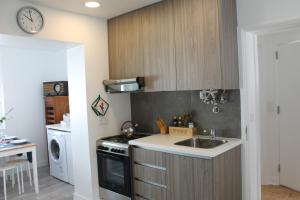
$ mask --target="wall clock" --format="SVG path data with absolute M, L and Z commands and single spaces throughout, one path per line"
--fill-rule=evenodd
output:
M 25 32 L 29 34 L 34 34 L 38 33 L 43 29 L 44 25 L 44 19 L 42 13 L 37 9 L 33 7 L 24 7 L 20 9 L 17 14 L 17 22 L 20 28 Z

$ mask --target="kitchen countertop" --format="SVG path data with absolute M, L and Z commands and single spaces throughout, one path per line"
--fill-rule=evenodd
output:
M 52 125 L 47 125 L 46 128 L 49 129 L 57 130 L 67 132 L 71 132 L 71 130 L 70 126 L 64 126 L 60 124 L 54 124 Z
M 209 159 L 213 158 L 242 144 L 241 139 L 228 138 L 224 138 L 216 137 L 216 139 L 227 140 L 228 142 L 224 144 L 214 148 L 210 149 L 197 148 L 175 145 L 175 143 L 191 138 L 192 137 L 183 136 L 167 135 L 158 134 L 130 141 L 129 140 L 129 144 L 132 145 L 151 150 L 158 151 L 175 154 L 186 156 L 197 157 L 202 158 Z M 200 138 L 205 139 L 211 138 L 206 136 L 199 136 Z

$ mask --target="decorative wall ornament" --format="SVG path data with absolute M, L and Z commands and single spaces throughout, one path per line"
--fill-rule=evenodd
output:
M 99 95 L 96 100 L 92 103 L 92 109 L 97 116 L 105 116 L 109 107 L 109 104 Z
M 224 104 L 228 102 L 228 100 L 229 92 L 228 92 L 225 90 L 215 90 L 212 89 L 208 90 L 204 90 L 200 91 L 200 98 L 201 102 L 202 102 L 209 105 L 213 105 L 212 112 L 216 114 L 217 114 L 222 111 L 218 105 L 220 104 Z

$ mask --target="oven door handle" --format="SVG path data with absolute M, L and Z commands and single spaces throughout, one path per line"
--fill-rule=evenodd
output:
M 107 152 L 102 152 L 104 151 L 97 150 L 97 155 L 103 157 L 117 159 L 127 160 L 128 159 L 129 161 L 129 157 L 124 155 L 123 157 L 123 155 L 119 155 Z

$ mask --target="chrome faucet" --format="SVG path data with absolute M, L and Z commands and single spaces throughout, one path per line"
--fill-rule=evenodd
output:
M 211 139 L 215 139 L 216 137 L 216 130 L 212 128 L 210 131 Z

